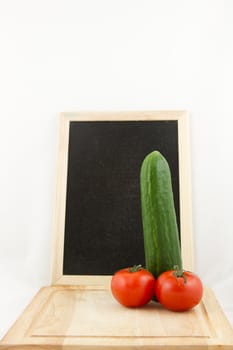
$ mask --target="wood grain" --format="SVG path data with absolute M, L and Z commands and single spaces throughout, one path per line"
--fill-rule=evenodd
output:
M 113 298 L 109 289 L 104 286 L 93 287 L 89 286 L 50 286 L 41 290 L 5 337 L 0 344 L 0 349 L 26 350 L 31 349 L 86 349 L 90 350 L 107 348 L 112 349 L 169 349 L 173 350 L 180 349 L 218 349 L 218 348 L 230 350 L 233 346 L 233 333 L 231 327 L 222 312 L 211 290 L 206 287 L 202 302 L 195 308 L 187 312 L 177 313 L 166 310 L 156 303 L 151 302 L 145 307 L 136 309 L 126 308 L 117 303 Z

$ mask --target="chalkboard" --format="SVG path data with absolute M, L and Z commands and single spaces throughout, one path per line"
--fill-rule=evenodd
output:
M 153 150 L 159 150 L 168 161 L 171 169 L 176 211 L 179 223 L 179 187 L 178 164 L 178 134 L 177 121 L 170 121 L 92 121 L 70 122 L 66 213 L 64 259 L 63 272 L 68 275 L 85 274 L 98 275 L 111 274 L 118 269 L 127 266 L 131 266 L 138 263 L 145 264 L 144 257 L 143 239 L 140 200 L 140 166 L 145 156 Z
M 140 170 L 142 162 L 146 155 L 154 150 L 160 151 L 167 160 L 171 171 L 174 200 L 178 226 L 181 240 L 182 217 L 180 212 L 181 204 L 181 172 L 182 167 L 180 163 L 182 131 L 179 114 L 170 114 L 166 117 L 158 118 L 158 111 L 155 117 L 146 118 L 144 113 L 142 119 L 140 113 L 134 118 L 132 112 L 129 118 L 120 116 L 120 118 L 108 116 L 95 116 L 65 115 L 66 131 L 61 133 L 63 138 L 66 133 L 66 143 L 62 142 L 61 153 L 64 161 L 62 165 L 65 185 L 64 212 L 64 220 L 62 224 L 62 204 L 58 202 L 59 211 L 57 221 L 60 222 L 58 230 L 63 231 L 62 238 L 54 249 L 60 249 L 60 253 L 54 253 L 58 256 L 53 264 L 60 265 L 60 273 L 64 276 L 111 275 L 118 269 L 136 264 L 145 264 L 140 194 Z M 185 199 L 184 190 L 182 195 Z

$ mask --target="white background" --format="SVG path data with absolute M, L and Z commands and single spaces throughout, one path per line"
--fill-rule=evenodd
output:
M 50 283 L 51 240 L 55 185 L 55 175 L 58 127 L 58 114 L 62 111 L 105 110 L 188 110 L 190 114 L 192 180 L 193 226 L 195 249 L 195 272 L 199 274 L 205 284 L 213 289 L 229 320 L 233 323 L 233 186 L 233 106 L 232 102 L 233 80 L 233 1 L 213 0 L 92 0 L 75 1 L 41 0 L 1 0 L 0 5 L 0 207 L 0 338 L 6 332 L 39 288 Z

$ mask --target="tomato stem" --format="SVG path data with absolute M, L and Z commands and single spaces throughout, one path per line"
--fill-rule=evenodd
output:
M 185 274 L 183 273 L 185 272 L 182 268 L 181 270 L 177 264 L 176 266 L 175 264 L 174 269 L 173 275 L 177 278 L 182 278 L 184 279 L 184 283 L 188 282 L 187 281 L 187 278 Z
M 142 269 L 143 268 L 141 264 L 137 265 L 135 265 L 129 268 L 129 272 L 136 272 Z

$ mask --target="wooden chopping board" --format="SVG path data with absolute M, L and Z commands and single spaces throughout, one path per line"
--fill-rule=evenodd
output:
M 95 349 L 135 349 L 216 349 L 220 347 L 228 350 L 233 349 L 233 334 L 232 329 L 221 310 L 211 290 L 206 287 L 202 302 L 192 310 L 181 313 L 177 313 L 166 310 L 156 303 L 152 302 L 142 308 L 126 308 L 117 303 L 113 298 L 109 289 L 105 286 L 52 286 L 41 289 L 22 315 L 0 343 L 0 349 L 29 350 L 35 349 L 46 350 L 50 349 L 54 350 Z

